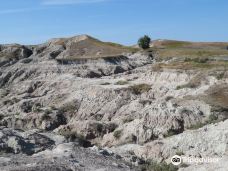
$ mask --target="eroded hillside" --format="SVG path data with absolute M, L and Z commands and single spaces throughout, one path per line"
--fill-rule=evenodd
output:
M 218 56 L 196 55 L 192 56 L 188 54 L 189 44 L 183 45 L 186 50 L 184 56 L 169 55 L 164 57 L 160 53 L 166 50 L 179 50 L 180 44 L 162 49 L 153 48 L 145 52 L 131 48 L 109 43 L 105 43 L 88 36 L 79 36 L 67 39 L 53 39 L 44 44 L 35 46 L 2 45 L 0 49 L 0 120 L 1 127 L 0 131 L 1 145 L 0 149 L 2 158 L 0 165 L 1 170 L 16 170 L 15 168 L 35 170 L 51 169 L 74 170 L 138 170 L 145 165 L 146 161 L 152 160 L 157 162 L 157 167 L 161 167 L 164 162 L 170 163 L 170 158 L 176 154 L 184 156 L 207 157 L 220 157 L 221 161 L 227 159 L 227 145 L 228 141 L 227 132 L 228 102 L 228 78 L 226 53 Z M 180 165 L 179 170 L 197 170 L 200 166 L 208 170 L 208 165 L 188 165 Z M 225 167 L 220 162 L 211 168 Z M 205 48 L 214 47 L 214 44 L 208 44 Z M 167 168 L 178 170 L 170 164 Z M 16 154 L 25 158 L 12 156 Z

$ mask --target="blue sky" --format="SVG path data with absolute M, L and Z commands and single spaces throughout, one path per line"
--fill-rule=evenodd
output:
M 0 43 L 10 43 L 33 44 L 41 43 L 53 37 L 67 37 L 82 34 L 88 34 L 105 41 L 112 41 L 128 45 L 135 44 L 140 36 L 146 34 L 150 35 L 153 39 L 170 39 L 196 41 L 228 41 L 228 24 L 227 20 L 228 12 L 228 0 L 0 0 Z

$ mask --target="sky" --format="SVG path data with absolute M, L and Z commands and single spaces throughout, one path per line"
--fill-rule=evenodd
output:
M 228 0 L 0 0 L 0 43 L 40 44 L 51 38 L 65 37 L 69 37 L 82 34 L 87 34 L 97 38 L 103 41 L 117 42 L 126 45 L 131 45 L 136 44 L 138 38 L 146 34 L 150 36 L 153 40 L 158 39 L 186 40 L 189 41 L 228 41 L 228 24 L 227 20 L 228 12 Z

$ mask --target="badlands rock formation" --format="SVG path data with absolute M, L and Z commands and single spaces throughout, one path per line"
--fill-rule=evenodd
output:
M 170 163 L 170 158 L 177 153 L 182 156 L 207 157 L 218 157 L 221 161 L 212 165 L 187 164 L 185 168 L 179 166 L 179 170 L 192 170 L 227 169 L 221 162 L 227 159 L 228 141 L 227 123 L 228 111 L 228 88 L 227 70 L 204 69 L 194 69 L 190 70 L 161 68 L 157 66 L 159 57 L 150 52 L 134 52 L 134 49 L 102 42 L 84 35 L 66 39 L 53 39 L 43 44 L 34 46 L 4 45 L 0 46 L 0 151 L 1 155 L 0 170 L 113 170 L 140 170 L 140 165 L 150 160 Z M 162 61 L 167 65 L 173 60 Z

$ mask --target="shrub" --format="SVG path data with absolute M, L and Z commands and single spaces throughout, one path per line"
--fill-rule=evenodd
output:
M 105 83 L 101 83 L 101 85 L 110 85 L 110 83 L 108 82 L 103 82 Z
M 193 61 L 197 63 L 205 63 L 209 61 L 209 59 L 207 58 L 195 58 Z
M 46 114 L 47 114 L 47 115 L 52 113 L 53 112 L 49 109 L 47 109 L 43 112 Z
M 184 62 L 190 62 L 201 63 L 205 63 L 209 61 L 209 59 L 204 57 L 205 58 L 202 57 L 200 58 L 186 58 L 185 57 Z
M 148 161 L 141 167 L 141 171 L 177 171 L 178 169 L 179 168 L 171 164 L 167 164 L 166 162 L 159 163 L 152 161 Z
M 61 107 L 60 107 L 59 111 L 63 113 L 68 112 L 69 113 L 73 113 L 78 109 L 78 105 L 77 102 L 73 101 L 71 102 L 69 102 L 65 104 Z
M 33 110 L 33 112 L 38 113 L 42 112 L 42 109 L 41 108 L 37 106 L 38 107 L 34 107 Z
M 4 115 L 0 114 L 0 119 L 1 121 L 4 117 Z
M 200 123 L 197 123 L 193 125 L 192 125 L 187 129 L 194 130 L 201 128 L 207 124 L 203 123 L 199 122 Z
M 180 167 L 183 168 L 189 167 L 189 165 L 185 163 L 182 163 Z
M 147 84 L 139 84 L 137 85 L 131 86 L 130 88 L 133 92 L 134 94 L 139 95 L 145 92 L 148 92 L 151 88 L 151 86 Z
M 116 139 L 119 139 L 122 135 L 122 130 L 116 130 L 113 135 Z
M 104 132 L 103 131 L 103 125 L 99 123 L 96 125 L 96 130 L 100 133 Z
M 224 78 L 225 74 L 225 72 L 223 72 L 219 74 L 216 76 L 217 79 L 220 80 Z
M 184 152 L 182 151 L 178 151 L 177 150 L 176 155 L 180 156 L 184 155 Z
M 123 122 L 124 124 L 127 123 L 131 122 L 135 119 L 128 117 L 124 119 Z
M 51 119 L 51 115 L 50 117 L 47 113 L 44 113 L 41 117 L 41 121 L 43 121 Z
M 21 114 L 18 112 L 14 114 L 17 116 L 19 116 Z
M 138 41 L 138 46 L 143 49 L 148 49 L 150 46 L 151 38 L 149 36 L 145 35 L 145 36 L 140 38 Z
M 167 101 L 168 101 L 174 98 L 173 96 L 168 96 L 164 99 Z
M 128 81 L 121 80 L 115 83 L 117 85 L 124 85 L 128 84 Z
M 178 132 L 178 131 L 173 130 L 169 130 L 164 136 L 166 138 L 173 136 L 179 133 Z
M 189 83 L 182 85 L 176 87 L 176 90 L 179 90 L 185 88 L 196 88 L 199 86 L 197 84 L 199 83 L 190 82 Z
M 79 146 L 81 146 L 85 148 L 91 147 L 92 146 L 90 142 L 86 140 L 85 136 L 76 132 L 68 130 L 62 130 L 61 129 L 60 134 L 66 138 L 69 142 L 78 142 Z
M 219 117 L 213 114 L 211 115 L 210 115 L 207 121 L 203 123 L 200 122 L 195 124 L 195 125 L 190 126 L 189 129 L 193 130 L 201 128 L 204 126 L 208 124 L 212 124 L 222 121 L 222 120 L 218 118 Z
M 9 94 L 9 90 L 2 90 L 0 93 L 0 97 L 2 98 L 8 95 Z

